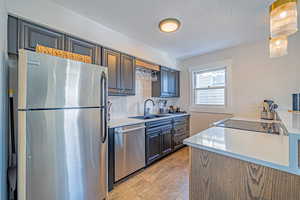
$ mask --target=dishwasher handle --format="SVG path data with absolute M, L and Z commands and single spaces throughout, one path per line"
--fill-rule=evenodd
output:
M 134 131 L 142 129 L 145 129 L 146 127 L 147 126 L 143 126 L 139 127 L 130 129 L 122 130 L 118 129 L 120 130 L 116 130 L 117 135 L 118 134 L 122 134 Z

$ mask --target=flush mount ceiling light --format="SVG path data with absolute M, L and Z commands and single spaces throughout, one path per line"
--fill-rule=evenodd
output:
M 270 9 L 270 19 L 271 37 L 274 38 L 280 36 L 288 36 L 293 34 L 298 31 L 297 16 L 297 0 L 276 0 L 275 2 L 271 4 Z
M 279 36 L 281 37 L 274 38 L 270 38 L 270 57 L 273 58 L 283 56 L 288 54 L 287 48 L 288 46 L 288 41 L 286 36 Z
M 159 24 L 159 29 L 163 32 L 174 32 L 178 30 L 181 24 L 179 20 L 174 18 L 169 18 L 162 20 Z

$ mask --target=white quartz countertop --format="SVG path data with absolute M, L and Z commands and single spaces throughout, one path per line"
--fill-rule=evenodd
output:
M 300 113 L 297 113 L 285 111 L 277 111 L 279 117 L 289 133 L 290 134 L 299 134 L 300 136 Z
M 289 140 L 288 136 L 280 135 L 274 135 L 257 132 L 247 131 L 242 130 L 219 127 L 213 127 L 203 131 L 185 140 L 184 143 L 193 147 L 214 151 L 221 153 L 228 153 L 234 155 L 243 157 L 246 159 L 255 159 L 276 164 L 284 166 L 289 166 Z
M 132 116 L 130 116 L 123 118 L 111 120 L 108 124 L 109 128 L 115 128 L 125 126 L 137 124 L 142 123 L 153 121 L 167 119 L 177 117 L 183 116 L 187 116 L 190 114 L 186 113 L 181 113 L 177 114 L 168 114 L 168 116 L 156 118 L 150 119 L 144 119 L 146 120 L 141 119 L 129 118 Z

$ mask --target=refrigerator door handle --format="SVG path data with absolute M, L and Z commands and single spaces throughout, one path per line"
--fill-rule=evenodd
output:
M 106 107 L 107 101 L 107 80 L 106 73 L 104 72 L 102 72 L 101 77 L 101 117 L 102 119 L 101 124 L 102 122 L 101 131 L 101 137 L 102 143 L 105 143 L 107 136 L 107 105 Z

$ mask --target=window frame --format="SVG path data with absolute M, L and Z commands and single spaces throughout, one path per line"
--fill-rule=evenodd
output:
M 232 96 L 231 89 L 231 66 L 232 61 L 231 60 L 227 60 L 225 61 L 217 62 L 198 66 L 189 68 L 190 84 L 189 93 L 190 91 L 190 111 L 195 112 L 220 113 L 232 114 L 232 104 L 231 100 Z M 220 70 L 225 68 L 225 87 L 210 87 L 214 89 L 220 88 L 224 88 L 224 105 L 219 105 L 199 104 L 195 104 L 195 92 L 196 90 L 194 86 L 195 84 L 195 80 L 194 73 L 201 72 L 208 72 Z M 209 88 L 205 88 L 205 90 L 207 89 Z
M 224 89 L 224 103 L 223 105 L 215 104 L 197 104 L 193 103 L 196 105 L 203 106 L 226 106 L 227 102 L 227 97 L 226 99 L 227 93 L 227 71 L 226 67 L 220 67 L 222 68 L 217 68 L 205 70 L 194 70 L 192 73 L 192 78 L 193 86 L 192 90 L 193 94 L 193 101 L 197 100 L 195 99 L 196 93 L 194 92 L 201 90 L 208 90 L 206 91 L 213 89 Z M 197 73 L 204 73 L 211 72 L 220 71 L 223 70 L 225 71 L 225 82 L 224 86 L 212 86 L 196 88 L 195 85 L 196 85 L 196 81 L 195 77 Z

